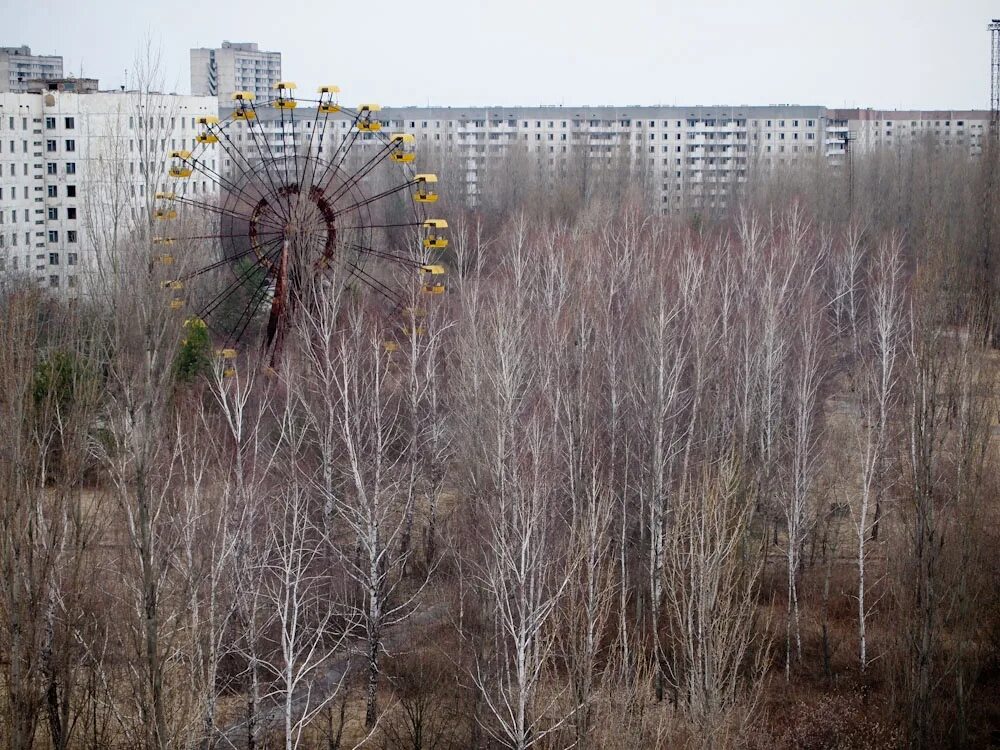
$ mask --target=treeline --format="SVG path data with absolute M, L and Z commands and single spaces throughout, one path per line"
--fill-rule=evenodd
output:
M 0 298 L 0 744 L 12 748 L 353 747 L 418 748 L 815 747 L 984 746 L 995 733 L 1000 621 L 998 594 L 997 359 L 992 344 L 996 202 L 981 164 L 932 151 L 857 158 L 851 174 L 822 167 L 762 178 L 716 214 L 665 216 L 630 189 L 604 191 L 596 178 L 573 200 L 539 186 L 484 199 L 477 211 L 451 201 L 448 294 L 426 298 L 413 278 L 398 279 L 409 304 L 401 314 L 337 281 L 309 290 L 279 363 L 264 368 L 250 351 L 233 361 L 216 356 L 201 325 L 166 304 L 149 242 L 133 239 L 114 274 L 103 274 L 91 298 L 69 305 L 13 283 Z

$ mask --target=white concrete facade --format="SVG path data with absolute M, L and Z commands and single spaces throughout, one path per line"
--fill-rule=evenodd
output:
M 249 91 L 262 101 L 272 97 L 274 84 L 281 81 L 281 52 L 259 51 L 257 43 L 236 43 L 225 41 L 220 48 L 198 48 L 190 50 L 191 80 L 192 95 L 218 97 L 220 107 L 231 106 L 232 94 L 237 91 Z
M 973 157 L 981 154 L 989 134 L 990 112 L 985 110 L 887 110 L 863 109 L 827 109 L 826 153 L 832 157 L 843 157 L 849 147 L 856 153 L 864 153 L 879 149 L 903 149 L 925 144 L 943 148 L 960 150 Z
M 116 216 L 123 227 L 135 226 L 152 202 L 151 191 L 170 189 L 165 173 L 170 149 L 194 149 L 197 116 L 218 114 L 216 98 L 122 92 L 78 93 L 49 92 L 38 94 L 0 94 L 0 273 L 24 275 L 37 281 L 42 286 L 74 295 L 86 290 L 89 275 L 97 270 L 98 253 L 105 244 L 107 223 Z M 216 192 L 216 183 L 197 175 L 182 190 L 200 193 Z M 209 164 L 214 164 L 214 145 L 206 155 Z
M 437 158 L 452 156 L 457 163 L 469 202 L 475 204 L 482 185 L 501 162 L 499 158 L 520 152 L 544 179 L 557 180 L 583 161 L 593 165 L 626 162 L 663 213 L 689 208 L 724 209 L 735 187 L 766 171 L 816 162 L 840 165 L 849 147 L 857 154 L 889 147 L 902 148 L 927 143 L 977 156 L 988 133 L 989 111 L 922 111 L 838 110 L 817 106 L 782 105 L 729 107 L 520 107 L 514 108 L 384 107 L 376 116 L 385 131 L 414 133 L 418 150 L 427 149 Z M 322 137 L 310 136 L 316 110 L 299 107 L 293 119 L 264 106 L 257 109 L 274 155 L 288 153 L 293 148 L 331 151 L 352 134 L 350 117 L 331 116 Z M 354 147 L 380 143 L 371 133 L 360 134 Z M 227 155 L 219 154 L 226 169 Z
M 20 47 L 0 47 L 0 93 L 24 93 L 28 91 L 28 81 L 63 78 L 63 58 L 58 56 L 32 55 L 29 46 Z

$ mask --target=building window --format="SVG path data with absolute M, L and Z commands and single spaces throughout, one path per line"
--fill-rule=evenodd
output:
M 69 252 L 67 255 L 67 261 L 68 265 L 72 266 L 77 265 L 78 261 L 78 254 L 74 252 Z
M 77 217 L 77 209 L 74 207 L 67 207 L 66 212 L 67 210 L 67 220 L 75 220 Z
M 77 230 L 67 230 L 67 242 L 72 244 L 77 242 Z
M 76 162 L 66 162 L 66 174 L 76 174 Z
M 58 231 L 54 230 L 50 230 L 48 233 L 48 241 L 51 243 L 58 243 Z
M 47 211 L 48 216 L 48 220 L 53 221 L 58 220 L 58 208 L 54 207 L 49 207 Z
M 74 117 L 65 117 L 64 124 L 66 129 L 75 129 L 75 122 Z
M 76 198 L 76 185 L 66 185 L 66 196 L 72 198 Z
M 56 126 L 56 122 L 55 117 L 45 117 L 45 125 L 46 129 L 54 129 Z
M 59 288 L 59 277 L 56 275 L 49 275 L 49 284 L 50 288 Z
M 67 139 L 65 143 L 65 150 L 68 152 L 75 152 L 75 140 L 71 139 Z
M 55 139 L 50 139 L 46 141 L 46 151 L 51 153 L 57 151 L 57 143 Z
M 49 252 L 49 265 L 59 265 L 59 252 Z
M 48 197 L 53 198 L 57 197 L 57 185 L 48 185 L 47 188 L 47 193 Z
M 54 162 L 50 162 L 46 164 L 46 171 L 48 175 L 57 175 L 57 164 Z

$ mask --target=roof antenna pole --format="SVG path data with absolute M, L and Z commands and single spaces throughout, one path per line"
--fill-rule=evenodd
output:
M 1000 19 L 993 19 L 989 26 L 991 37 L 991 103 L 990 132 L 992 139 L 996 140 L 1000 131 Z

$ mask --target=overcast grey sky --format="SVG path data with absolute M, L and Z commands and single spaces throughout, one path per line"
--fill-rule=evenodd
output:
M 343 102 L 377 101 L 385 105 L 686 104 L 760 104 L 787 103 L 894 108 L 989 108 L 988 20 L 1000 16 L 1000 0 L 565 0 L 376 0 L 301 2 L 274 0 L 205 0 L 199 3 L 139 0 L 0 0 L 0 46 L 27 44 L 36 52 L 63 54 L 67 71 L 99 78 L 104 89 L 118 86 L 147 33 L 162 50 L 166 88 L 184 93 L 190 90 L 188 49 L 219 46 L 223 40 L 259 42 L 261 48 L 283 52 L 283 76 L 309 92 L 322 82 L 341 85 Z

